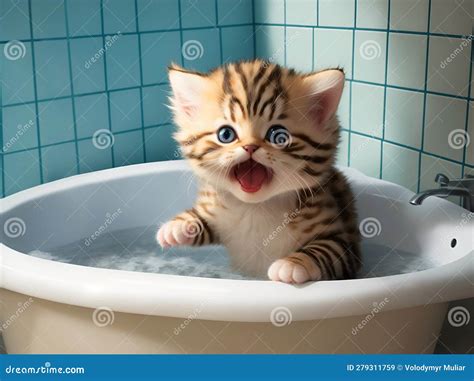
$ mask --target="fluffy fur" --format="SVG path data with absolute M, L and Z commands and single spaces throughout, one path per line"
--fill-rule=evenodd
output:
M 305 74 L 260 60 L 225 65 L 207 74 L 187 71 L 177 66 L 170 67 L 169 75 L 173 93 L 171 101 L 176 123 L 179 129 L 175 136 L 201 183 L 200 190 L 194 207 L 180 214 L 162 226 L 156 235 L 161 246 L 222 244 L 226 246 L 236 269 L 249 274 L 289 283 L 303 283 L 311 280 L 352 278 L 360 266 L 359 240 L 353 196 L 345 179 L 333 166 L 339 135 L 339 124 L 335 115 L 344 85 L 344 73 L 337 69 Z

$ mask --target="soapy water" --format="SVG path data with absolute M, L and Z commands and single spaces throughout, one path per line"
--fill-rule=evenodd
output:
M 167 249 L 162 249 L 155 240 L 156 228 L 133 228 L 112 232 L 105 232 L 94 240 L 84 239 L 45 251 L 34 250 L 28 254 L 45 259 L 84 266 L 109 269 L 188 276 L 231 279 L 254 279 L 231 268 L 229 257 L 225 248 L 221 246 L 209 246 L 196 248 L 186 247 L 174 247 Z M 393 249 L 380 245 L 362 243 L 363 267 L 359 272 L 358 278 L 365 278 L 414 272 L 437 266 L 426 258 L 415 254 Z

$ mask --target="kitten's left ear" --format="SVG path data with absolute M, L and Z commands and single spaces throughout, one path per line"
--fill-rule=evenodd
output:
M 176 112 L 187 117 L 192 118 L 202 103 L 202 94 L 206 88 L 207 78 L 202 74 L 197 72 L 187 71 L 176 65 L 169 66 L 169 78 L 173 94 L 172 100 L 173 106 Z
M 335 113 L 339 104 L 344 86 L 345 77 L 342 70 L 332 69 L 319 72 L 308 76 L 304 78 L 305 83 L 309 83 L 310 110 L 310 114 L 319 125 L 325 124 Z

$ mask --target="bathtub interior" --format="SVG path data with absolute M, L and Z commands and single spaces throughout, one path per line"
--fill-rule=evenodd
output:
M 47 259 L 87 266 L 125 270 L 220 278 L 247 279 L 244 275 L 231 270 L 225 249 L 221 247 L 189 248 L 162 251 L 154 241 L 154 234 L 159 225 L 180 211 L 191 206 L 196 193 L 197 186 L 195 178 L 186 170 L 161 171 L 162 166 L 156 166 L 156 170 L 140 171 L 138 165 L 136 171 L 129 171 L 127 176 L 120 175 L 121 169 L 109 170 L 119 176 L 110 176 L 104 180 L 101 172 L 83 175 L 84 180 L 80 185 L 68 186 L 68 180 L 59 180 L 47 193 L 20 203 L 5 213 L 3 219 L 18 218 L 24 222 L 24 235 L 12 237 L 4 236 L 6 245 L 19 252 Z M 472 250 L 472 223 L 468 222 L 466 211 L 451 203 L 438 199 L 427 200 L 422 206 L 412 206 L 408 202 L 412 192 L 393 184 L 369 178 L 352 169 L 344 168 L 356 196 L 360 227 L 364 237 L 362 246 L 364 265 L 359 277 L 384 276 L 423 270 L 444 265 L 461 258 Z M 147 164 L 146 168 L 150 169 L 153 165 Z

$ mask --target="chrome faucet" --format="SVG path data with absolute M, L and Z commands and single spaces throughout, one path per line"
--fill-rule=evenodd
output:
M 446 175 L 440 173 L 436 175 L 435 182 L 439 184 L 440 188 L 423 191 L 417 194 L 410 200 L 410 204 L 415 205 L 421 205 L 425 199 L 432 196 L 436 196 L 445 198 L 449 196 L 460 196 L 462 199 L 462 206 L 469 211 L 474 211 L 474 176 L 466 176 L 465 178 L 461 179 L 450 180 Z

